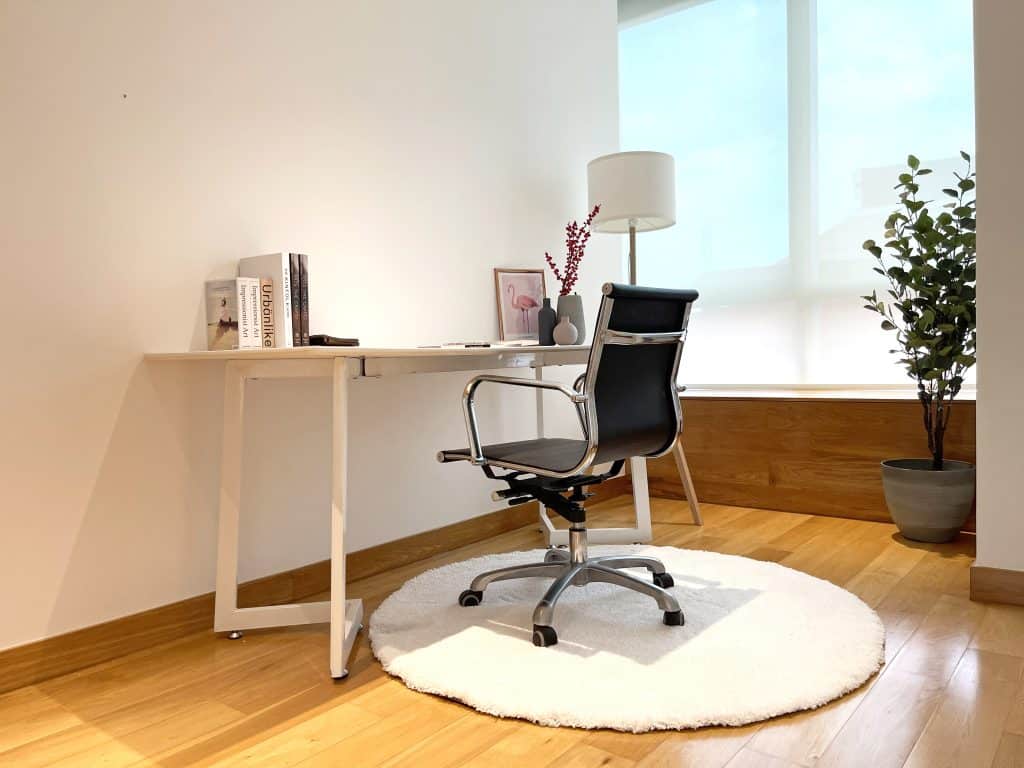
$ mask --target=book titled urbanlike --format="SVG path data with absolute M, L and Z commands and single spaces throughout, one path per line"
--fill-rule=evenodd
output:
M 293 310 L 290 254 L 286 253 L 274 253 L 244 258 L 239 261 L 238 272 L 239 276 L 271 281 L 270 313 L 272 317 L 272 346 L 283 347 L 293 347 L 293 322 L 298 322 L 298 311 L 297 304 Z M 261 346 L 267 346 L 268 334 L 263 332 Z

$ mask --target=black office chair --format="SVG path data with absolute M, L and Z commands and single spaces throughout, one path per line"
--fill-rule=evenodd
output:
M 637 456 L 656 457 L 671 451 L 679 433 L 681 417 L 676 379 L 690 312 L 698 293 L 692 290 L 671 290 L 606 283 L 586 372 L 577 379 L 575 389 L 532 379 L 484 375 L 473 378 L 465 389 L 463 402 L 470 447 L 439 452 L 440 462 L 468 461 L 481 467 L 488 477 L 506 482 L 509 488 L 495 492 L 495 497 L 516 505 L 534 498 L 569 521 L 569 550 L 549 549 L 543 562 L 499 569 L 478 575 L 458 598 L 462 606 L 480 605 L 485 587 L 496 581 L 539 576 L 555 579 L 533 613 L 533 642 L 540 647 L 557 644 L 557 634 L 552 624 L 555 603 L 567 587 L 596 582 L 613 583 L 653 597 L 664 613 L 664 624 L 680 626 L 685 620 L 675 597 L 666 590 L 674 584 L 661 562 L 651 557 L 620 555 L 588 558 L 584 502 L 589 495 L 583 489 L 618 475 L 626 458 Z M 474 406 L 475 391 L 484 382 L 549 389 L 563 393 L 576 405 L 584 439 L 547 438 L 481 446 Z M 645 567 L 654 575 L 651 584 L 618 569 Z M 585 474 L 592 466 L 612 462 L 610 469 L 601 475 Z M 495 475 L 494 468 L 510 470 L 507 474 Z

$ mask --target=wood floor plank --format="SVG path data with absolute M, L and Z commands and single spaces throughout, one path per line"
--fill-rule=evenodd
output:
M 797 546 L 791 555 L 781 560 L 780 564 L 800 570 L 838 585 L 842 585 L 864 570 L 867 565 L 884 550 L 888 542 L 891 526 L 881 523 L 864 523 L 859 521 L 843 520 L 831 531 L 826 531 Z M 842 546 L 835 546 L 835 535 L 841 536 Z
M 981 622 L 986 611 L 984 606 L 961 597 L 941 595 L 913 635 L 904 645 L 892 663 L 892 668 L 904 672 L 924 676 L 944 684 L 950 679 Z
M 989 605 L 983 621 L 971 643 L 971 648 L 1024 658 L 1024 610 L 1017 606 L 999 605 Z
M 971 768 L 990 764 L 995 757 L 1003 732 L 1003 724 L 1010 709 L 1024 670 L 1024 659 L 971 649 L 967 651 L 942 696 L 938 707 L 906 761 L 905 768 Z
M 467 712 L 467 714 L 383 764 L 384 768 L 417 768 L 424 766 L 435 768 L 447 768 L 461 765 L 492 746 L 514 730 L 518 725 L 516 721 Z
M 584 740 L 584 743 L 635 762 L 640 760 L 647 756 L 671 735 L 661 731 L 638 734 L 607 730 L 596 730 L 589 733 Z
M 749 747 L 745 747 L 727 764 L 726 768 L 801 768 L 798 764 L 783 759 L 758 752 Z
M 758 729 L 757 725 L 738 727 L 714 727 L 667 736 L 665 741 L 636 764 L 640 768 L 677 768 L 685 766 L 700 766 L 700 768 L 724 768 L 747 744 Z
M 1017 735 L 1024 736 L 1024 680 L 1018 687 L 1010 712 L 1004 725 L 1004 730 Z
M 81 725 L 83 721 L 77 714 L 34 687 L 29 687 L 15 690 L 0 696 L 0 753 L 15 749 L 23 745 Z
M 555 758 L 546 765 L 552 768 L 633 768 L 636 762 L 583 743 L 569 749 L 566 753 Z
M 528 724 L 522 724 L 490 747 L 462 764 L 474 768 L 506 768 L 510 766 L 530 766 L 547 765 L 564 755 L 573 748 L 581 744 L 588 732 L 576 729 L 550 728 Z
M 762 725 L 751 741 L 749 746 L 755 751 L 800 765 L 815 765 L 827 748 L 855 711 L 877 680 L 877 675 L 859 689 L 816 710 L 801 712 L 774 719 Z
M 1024 736 L 1011 733 L 1004 733 L 1001 739 L 995 756 L 992 763 L 992 768 L 1024 768 Z
M 333 768 L 342 765 L 352 768 L 378 766 L 407 750 L 413 745 L 423 741 L 455 720 L 465 715 L 458 707 L 442 700 L 425 696 L 418 706 L 399 709 L 370 726 L 327 747 L 299 763 L 302 768 Z
M 875 608 L 890 592 L 925 556 L 926 550 L 909 548 L 898 542 L 891 542 L 859 573 L 842 586 L 859 597 L 868 605 Z
M 380 717 L 352 703 L 342 703 L 307 719 L 300 720 L 292 726 L 265 739 L 256 742 L 244 749 L 210 763 L 220 768 L 237 768 L 244 766 L 251 768 L 285 768 L 296 765 L 320 751 L 379 722 Z
M 943 686 L 924 677 L 887 670 L 867 694 L 825 751 L 816 765 L 820 768 L 900 768 L 903 764 L 938 704 Z

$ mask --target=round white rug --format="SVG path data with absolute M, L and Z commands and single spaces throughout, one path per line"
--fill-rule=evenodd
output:
M 591 547 L 591 555 L 636 552 L 659 557 L 676 582 L 672 589 L 685 615 L 685 627 L 665 626 L 655 600 L 614 585 L 596 583 L 568 589 L 556 605 L 554 622 L 559 644 L 543 649 L 532 644 L 532 611 L 551 581 L 539 578 L 494 583 L 486 589 L 481 606 L 460 607 L 456 598 L 479 572 L 543 559 L 543 550 L 485 556 L 449 565 L 418 575 L 385 600 L 371 618 L 369 634 L 374 653 L 388 672 L 401 678 L 411 688 L 459 700 L 481 711 L 545 724 L 633 731 L 690 728 L 716 724 L 738 725 L 821 705 L 860 686 L 883 662 L 884 628 L 878 616 L 856 596 L 828 582 L 770 562 L 708 552 L 665 547 Z M 641 568 L 631 572 L 650 578 Z

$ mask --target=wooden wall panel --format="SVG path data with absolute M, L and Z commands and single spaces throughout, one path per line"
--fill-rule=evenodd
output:
M 919 401 L 907 399 L 867 399 L 757 396 L 715 397 L 686 395 L 683 399 L 683 442 L 699 499 L 706 502 L 890 522 L 881 486 L 880 463 L 883 459 L 928 456 Z M 946 458 L 975 462 L 975 402 L 955 402 L 946 440 Z M 685 498 L 671 455 L 649 463 L 651 494 L 671 498 Z M 973 530 L 973 517 L 967 528 Z

